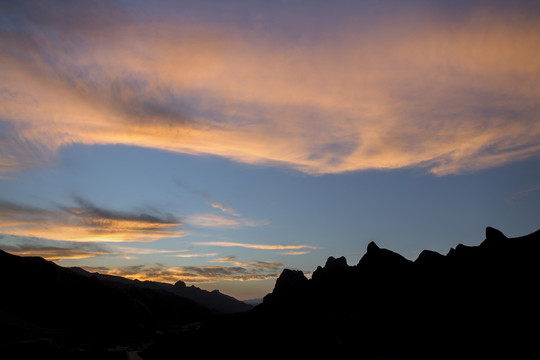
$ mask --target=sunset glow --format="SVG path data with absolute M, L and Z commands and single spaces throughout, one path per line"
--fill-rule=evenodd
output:
M 310 272 L 329 255 L 350 255 L 355 262 L 370 240 L 399 242 L 398 234 L 410 233 L 399 245 L 412 254 L 419 248 L 419 238 L 441 251 L 448 250 L 451 236 L 480 234 L 490 220 L 523 234 L 539 225 L 530 215 L 540 211 L 538 159 L 540 152 L 540 10 L 527 2 L 472 1 L 458 6 L 441 1 L 277 2 L 100 2 L 16 2 L 0 6 L 0 248 L 8 247 L 20 255 L 33 255 L 142 280 L 199 282 L 274 279 L 283 267 L 301 267 Z M 120 242 L 143 252 L 126 254 L 111 248 Z M 212 262 L 229 256 L 242 263 L 215 267 Z M 464 226 L 462 233 L 433 238 L 440 231 L 452 231 L 453 226 Z M 239 297 L 260 296 L 246 290 Z M 103 249 L 86 246 L 93 243 L 104 244 Z M 281 267 L 266 269 L 263 262 Z

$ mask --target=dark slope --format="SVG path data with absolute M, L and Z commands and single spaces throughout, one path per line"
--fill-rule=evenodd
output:
M 7 358 L 9 352 L 18 359 L 44 353 L 56 357 L 61 355 L 67 358 L 77 358 L 84 354 L 80 350 L 103 349 L 120 345 L 138 344 L 153 337 L 157 331 L 192 322 L 206 320 L 213 316 L 210 310 L 193 301 L 166 291 L 133 285 L 116 286 L 95 276 L 80 275 L 80 272 L 62 267 L 38 257 L 20 257 L 0 251 L 0 358 Z
M 217 290 L 211 291 L 207 291 L 194 286 L 187 286 L 183 281 L 178 281 L 175 285 L 160 282 L 131 280 L 122 277 L 88 272 L 80 268 L 70 268 L 74 271 L 87 277 L 94 276 L 113 287 L 118 287 L 122 288 L 131 287 L 137 287 L 166 292 L 189 299 L 201 305 L 218 314 L 229 314 L 239 312 L 243 312 L 251 310 L 252 306 L 240 301 L 233 297 L 221 293 Z
M 199 331 L 150 349 L 146 358 L 162 358 L 190 345 L 198 349 L 197 355 L 216 355 L 231 352 L 240 357 L 261 353 L 267 356 L 293 357 L 322 356 L 349 356 L 360 359 L 474 359 L 511 358 L 538 356 L 539 296 L 537 290 L 540 271 L 540 231 L 523 237 L 508 239 L 498 230 L 486 228 L 486 240 L 478 246 L 459 245 L 446 255 L 424 250 L 414 262 L 370 242 L 366 253 L 356 266 L 348 266 L 344 258 L 329 258 L 325 266 L 317 268 L 310 280 L 301 271 L 285 270 L 277 280 L 273 292 L 265 297 L 263 303 L 250 312 L 212 322 Z

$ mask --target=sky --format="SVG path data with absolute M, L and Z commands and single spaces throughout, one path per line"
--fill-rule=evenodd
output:
M 371 240 L 412 260 L 425 248 L 445 254 L 458 244 L 479 245 L 485 237 L 485 226 L 493 226 L 512 238 L 540 230 L 540 3 L 536 1 L 288 1 L 0 1 L 0 249 L 23 256 L 42 256 L 62 266 L 79 266 L 89 271 L 173 283 L 179 280 L 209 290 L 215 289 L 243 300 L 262 297 L 270 291 L 283 268 L 300 269 L 308 276 L 330 256 L 345 256 L 350 266 L 357 264 Z

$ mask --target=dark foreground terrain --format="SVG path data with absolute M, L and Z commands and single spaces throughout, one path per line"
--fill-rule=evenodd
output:
M 141 349 L 152 343 L 157 336 L 191 330 L 219 315 L 249 310 L 253 307 L 217 291 L 209 292 L 192 286 L 188 287 L 180 280 L 174 285 L 155 282 L 131 280 L 120 277 L 88 272 L 80 268 L 65 268 L 39 257 L 19 257 L 0 250 L 0 359 L 46 358 L 57 359 L 124 359 L 128 352 Z
M 509 239 L 496 229 L 486 228 L 486 240 L 479 246 L 458 245 L 446 255 L 424 250 L 413 263 L 398 254 L 370 243 L 365 254 L 356 266 L 349 266 L 344 258 L 329 258 L 324 267 L 318 267 L 310 280 L 299 271 L 284 270 L 276 282 L 273 292 L 265 297 L 263 303 L 248 313 L 219 318 L 198 331 L 163 340 L 144 353 L 146 359 L 179 358 L 189 350 L 194 350 L 191 354 L 240 357 L 304 358 L 309 357 L 371 359 L 531 359 L 540 357 L 540 344 L 538 327 L 540 299 L 538 292 L 540 263 L 539 259 L 540 231 L 523 237 Z
M 175 359 L 216 356 L 238 358 L 295 358 L 318 357 L 368 359 L 527 359 L 540 357 L 539 306 L 540 231 L 519 238 L 507 238 L 500 231 L 487 227 L 485 240 L 478 246 L 458 245 L 446 255 L 425 250 L 414 262 L 371 242 L 358 264 L 349 267 L 345 258 L 329 258 L 324 267 L 318 267 L 310 280 L 300 271 L 285 269 L 276 282 L 273 292 L 265 297 L 263 303 L 248 311 L 244 309 L 218 312 L 159 286 L 136 286 L 133 282 L 121 285 L 122 281 L 112 282 L 99 276 L 61 268 L 40 258 L 20 258 L 2 252 L 0 259 L 2 298 L 0 302 L 1 349 L 0 358 L 8 358 L 6 353 L 19 358 L 34 354 L 52 354 L 57 358 L 127 358 L 127 351 L 136 349 L 143 359 Z M 24 267 L 13 271 L 14 263 Z M 51 276 L 58 279 L 50 285 Z

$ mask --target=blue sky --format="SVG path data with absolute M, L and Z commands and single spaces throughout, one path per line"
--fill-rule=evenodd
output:
M 261 297 L 272 289 L 276 277 L 285 267 L 311 272 L 329 256 L 346 256 L 350 265 L 357 263 L 370 240 L 414 260 L 423 248 L 445 253 L 459 243 L 477 245 L 483 240 L 485 226 L 494 226 L 509 236 L 523 235 L 540 229 L 540 53 L 539 9 L 535 2 L 457 2 L 415 1 L 405 4 L 389 1 L 291 2 L 160 2 L 150 8 L 143 2 L 58 2 L 2 4 L 0 15 L 1 57 L 0 94 L 0 248 L 16 254 L 43 256 L 60 264 L 134 278 L 173 282 L 177 280 L 244 299 Z

